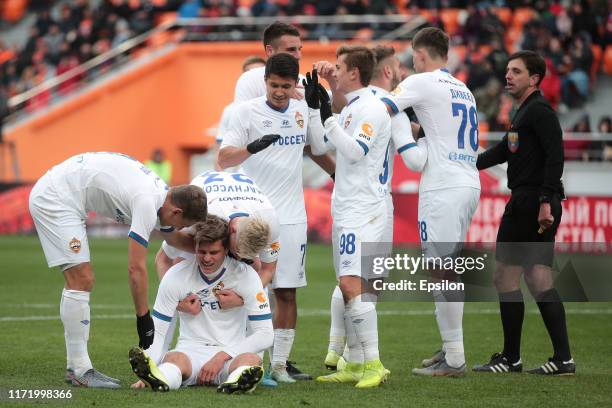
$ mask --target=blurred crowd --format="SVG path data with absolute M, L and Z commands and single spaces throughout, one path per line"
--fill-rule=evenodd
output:
M 512 102 L 503 93 L 506 60 L 511 52 L 518 49 L 538 50 L 546 57 L 548 72 L 541 88 L 545 96 L 559 112 L 581 107 L 589 97 L 595 84 L 599 61 L 593 51 L 603 50 L 612 40 L 612 23 L 611 2 L 604 0 L 504 0 L 476 2 L 465 0 L 415 0 L 411 1 L 363 0 L 165 0 L 101 0 L 94 9 L 88 0 L 74 0 L 57 7 L 53 16 L 48 7 L 39 10 L 24 47 L 16 50 L 0 41 L 0 96 L 8 97 L 25 91 L 52 77 L 63 73 L 154 27 L 157 12 L 176 11 L 179 17 L 314 15 L 413 14 L 425 17 L 427 25 L 437 26 L 451 33 L 454 47 L 450 54 L 449 70 L 465 82 L 476 96 L 484 129 L 499 131 L 507 129 L 513 109 Z M 305 39 L 340 38 L 341 27 L 331 24 L 321 24 L 302 28 Z M 358 24 L 351 28 L 358 30 L 365 40 L 395 27 L 386 24 L 371 26 Z M 88 79 L 82 74 L 62 84 L 56 91 L 60 96 Z M 42 93 L 29 103 L 35 106 L 45 105 L 52 93 Z M 457 12 L 451 20 L 443 16 L 451 8 Z M 403 53 L 406 65 L 410 66 L 409 53 Z M 519 11 L 524 15 L 517 28 L 516 22 Z M 107 69 L 103 65 L 98 71 Z

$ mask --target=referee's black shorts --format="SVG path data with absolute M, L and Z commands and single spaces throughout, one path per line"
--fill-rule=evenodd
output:
M 517 191 L 513 191 L 510 199 L 505 208 L 498 231 L 496 249 L 496 260 L 508 265 L 514 265 L 529 268 L 536 264 L 552 266 L 554 255 L 554 249 L 555 235 L 561 220 L 562 212 L 561 201 L 559 195 L 554 195 L 551 200 L 551 212 L 554 218 L 554 224 L 542 233 L 538 234 L 539 227 L 538 218 L 540 205 L 539 201 L 540 191 L 523 189 Z

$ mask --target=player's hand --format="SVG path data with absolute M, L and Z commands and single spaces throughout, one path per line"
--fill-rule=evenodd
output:
M 317 70 L 313 68 L 312 74 L 309 72 L 306 73 L 306 79 L 302 80 L 305 90 L 305 97 L 308 107 L 312 109 L 319 109 L 320 103 L 318 93 L 318 77 Z
M 244 305 L 244 301 L 242 297 L 240 297 L 237 293 L 230 289 L 222 289 L 215 292 L 218 299 L 221 309 L 230 309 L 235 307 L 239 307 Z
M 148 310 L 145 315 L 141 316 L 137 316 L 137 330 L 139 338 L 139 346 L 143 349 L 148 349 L 153 342 L 155 329 L 153 320 Z
M 318 87 L 319 91 L 320 109 L 321 122 L 324 124 L 327 119 L 332 116 L 332 112 L 331 101 L 326 89 L 321 85 L 319 83 Z
M 250 143 L 246 147 L 247 151 L 252 154 L 255 154 L 265 149 L 275 142 L 279 140 L 281 136 L 277 134 L 268 134 Z
M 198 384 L 203 385 L 213 385 L 216 379 L 218 374 L 224 366 L 226 360 L 231 358 L 227 353 L 223 352 L 218 352 L 207 362 L 203 365 L 199 373 L 198 378 Z
M 177 306 L 177 310 L 181 312 L 186 313 L 193 315 L 197 315 L 201 312 L 202 308 L 201 306 L 200 299 L 196 294 L 191 293 L 179 302 Z
M 538 218 L 538 222 L 540 226 L 538 233 L 543 233 L 547 229 L 551 227 L 554 222 L 554 217 L 552 216 L 550 203 L 545 202 L 540 204 L 540 208 Z
M 335 85 L 336 83 L 335 79 L 333 75 L 335 71 L 335 65 L 327 61 L 317 61 L 312 67 L 318 71 L 319 77 L 326 80 L 329 84 L 332 89 L 335 89 Z
M 141 389 L 146 388 L 146 384 L 141 380 L 138 381 L 130 386 L 130 388 L 135 389 Z

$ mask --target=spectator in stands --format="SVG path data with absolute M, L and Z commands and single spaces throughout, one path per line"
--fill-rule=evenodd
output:
M 598 126 L 598 131 L 601 136 L 608 137 L 612 137 L 612 118 L 609 116 L 605 116 L 600 119 Z M 612 140 L 607 140 L 602 143 L 601 159 L 605 161 L 612 161 Z
M 200 5 L 200 0 L 188 0 L 183 2 L 183 4 L 179 7 L 178 14 L 178 18 L 196 18 L 200 17 L 201 12 Z
M 0 149 L 2 149 L 3 141 L 3 126 L 5 119 L 10 113 L 8 105 L 8 93 L 6 92 L 4 87 L 0 85 Z
M 500 96 L 502 92 L 502 85 L 496 78 L 491 77 L 485 86 L 476 90 L 474 93 L 479 111 L 479 116 L 481 116 L 485 119 L 489 126 L 489 131 L 503 131 L 505 128 L 497 122 L 500 110 Z
M 158 148 L 153 151 L 152 158 L 144 163 L 144 164 L 161 178 L 165 182 L 169 185 L 171 180 L 172 174 L 172 165 L 170 161 L 166 159 L 163 150 Z
M 586 99 L 589 93 L 589 74 L 591 66 L 593 62 L 593 55 L 590 42 L 584 40 L 584 35 L 578 35 L 573 38 L 569 53 L 565 58 L 571 66 L 571 71 L 565 78 L 562 85 L 563 99 L 571 107 L 581 106 Z
M 564 140 L 564 144 L 565 160 L 576 160 L 589 161 L 589 152 L 590 140 Z M 570 135 L 581 139 L 585 136 L 584 133 L 591 133 L 590 119 L 589 114 L 585 112 L 571 129 Z

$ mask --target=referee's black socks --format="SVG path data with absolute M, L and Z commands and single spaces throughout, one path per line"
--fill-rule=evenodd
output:
M 500 307 L 500 313 L 502 322 L 504 338 L 504 348 L 502 354 L 510 363 L 516 363 L 520 358 L 520 346 L 525 307 L 522 294 L 521 289 L 509 292 L 499 293 Z
M 557 290 L 553 288 L 541 293 L 537 298 L 537 304 L 550 337 L 554 350 L 553 360 L 560 361 L 567 361 L 571 359 L 571 356 L 567 331 L 565 310 Z

